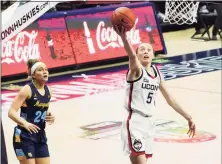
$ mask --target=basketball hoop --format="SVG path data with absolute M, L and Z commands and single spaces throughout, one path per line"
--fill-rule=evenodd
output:
M 176 24 L 180 25 L 185 24 L 192 24 L 197 21 L 196 16 L 197 18 L 197 12 L 199 4 L 200 3 L 192 0 L 191 1 L 183 0 L 175 0 L 177 1 L 166 0 L 165 9 L 165 17 L 163 21 L 165 22 L 169 22 L 171 24 Z

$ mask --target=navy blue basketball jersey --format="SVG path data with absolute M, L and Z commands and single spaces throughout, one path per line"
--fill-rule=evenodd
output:
M 45 119 L 49 105 L 49 104 L 51 97 L 49 90 L 46 84 L 44 87 L 45 91 L 45 94 L 43 95 L 42 96 L 32 82 L 29 85 L 31 89 L 32 95 L 31 93 L 31 98 L 26 100 L 23 104 L 21 108 L 21 111 L 20 116 L 24 119 L 30 123 L 37 125 L 41 130 L 45 129 Z

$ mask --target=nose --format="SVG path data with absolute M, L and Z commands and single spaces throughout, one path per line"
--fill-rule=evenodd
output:
M 145 49 L 144 54 L 148 54 L 148 51 L 146 50 Z
M 46 70 L 44 70 L 43 73 L 45 75 L 49 72 Z

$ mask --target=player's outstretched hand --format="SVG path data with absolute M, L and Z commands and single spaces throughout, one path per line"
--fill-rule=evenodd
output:
M 126 34 L 127 30 L 126 28 L 122 26 L 114 25 L 113 27 L 117 34 L 122 38 L 126 38 Z
M 196 126 L 193 120 L 191 118 L 188 122 L 189 128 L 189 130 L 187 134 L 190 135 L 188 136 L 193 138 L 195 136 L 196 132 Z
M 46 122 L 50 125 L 54 123 L 55 119 L 55 118 L 51 113 L 50 111 L 46 116 L 45 119 Z

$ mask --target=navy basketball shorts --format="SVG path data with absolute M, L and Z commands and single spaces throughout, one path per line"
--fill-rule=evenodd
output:
M 49 157 L 49 152 L 48 148 L 46 135 L 44 130 L 40 131 L 37 133 L 30 134 L 30 133 L 25 130 L 21 130 L 21 128 L 17 127 L 16 126 L 14 130 L 13 141 L 13 145 L 15 153 L 19 161 L 20 160 L 36 158 L 44 158 Z

